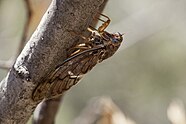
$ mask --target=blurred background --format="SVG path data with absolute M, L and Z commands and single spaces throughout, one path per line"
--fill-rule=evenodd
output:
M 184 106 L 186 102 L 185 93 L 186 95 L 186 41 L 186 1 L 184 0 L 116 0 L 118 1 L 109 0 L 103 13 L 109 16 L 112 20 L 110 26 L 106 29 L 110 32 L 116 32 L 125 33 L 125 40 L 119 50 L 114 56 L 98 65 L 90 72 L 86 74 L 80 83 L 72 88 L 66 95 L 63 102 L 56 119 L 57 124 L 71 124 L 75 118 L 79 116 L 80 112 L 84 109 L 90 99 L 99 96 L 109 96 L 123 113 L 138 124 L 169 124 L 174 122 L 170 120 L 170 115 L 177 116 L 179 112 L 183 115 L 182 119 L 185 120 Z M 9 60 L 17 55 L 18 47 L 21 39 L 26 18 L 26 9 L 24 0 L 0 0 L 0 60 L 2 61 Z M 28 37 L 34 31 L 43 14 L 46 10 L 51 1 L 49 0 L 30 0 L 33 10 L 33 14 L 29 28 L 29 32 Z M 0 79 L 6 76 L 8 70 L 0 69 Z M 171 105 L 178 105 L 176 109 L 169 109 Z M 181 123 L 174 123 L 177 124 L 185 124 L 186 122 Z

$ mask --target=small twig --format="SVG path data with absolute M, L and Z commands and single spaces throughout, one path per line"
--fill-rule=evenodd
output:
M 31 5 L 29 0 L 25 0 L 25 3 L 27 11 L 27 19 L 24 26 L 22 39 L 21 40 L 20 45 L 18 50 L 18 54 L 21 52 L 25 44 L 28 32 L 29 27 L 31 20 L 32 12 Z
M 59 97 L 51 100 L 46 100 L 45 102 L 45 100 L 38 105 L 34 113 L 33 124 L 54 124 L 55 122 L 55 118 L 57 113 L 60 106 L 61 101 L 62 100 L 60 99 L 64 97 Z M 47 118 L 49 119 L 46 119 Z
M 32 11 L 31 7 L 30 2 L 29 0 L 25 0 L 25 3 L 27 11 L 27 19 L 24 26 L 22 38 L 20 42 L 20 44 L 18 48 L 17 55 L 18 56 L 22 50 L 25 44 L 27 37 L 29 26 L 31 21 Z
M 15 60 L 15 59 L 12 58 L 16 58 L 20 53 L 22 50 L 25 44 L 28 32 L 29 26 L 31 19 L 32 12 L 31 10 L 31 6 L 29 0 L 25 0 L 26 7 L 27 11 L 27 19 L 24 26 L 22 38 L 19 45 L 18 50 L 16 55 L 15 55 L 16 57 L 13 57 L 7 61 L 0 60 L 0 69 L 4 69 L 6 70 L 10 69 L 12 65 Z

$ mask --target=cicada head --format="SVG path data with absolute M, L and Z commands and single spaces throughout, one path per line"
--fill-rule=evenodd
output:
M 112 37 L 110 39 L 112 44 L 116 46 L 121 44 L 121 43 L 123 40 L 123 34 L 121 34 L 119 32 L 112 34 Z
M 102 51 L 102 53 L 100 57 L 99 62 L 100 62 L 112 56 L 117 50 L 121 44 L 121 43 L 123 40 L 123 34 L 117 33 L 109 33 L 105 31 L 105 33 L 104 31 L 101 35 L 101 39 L 103 42 L 105 49 L 106 50 Z

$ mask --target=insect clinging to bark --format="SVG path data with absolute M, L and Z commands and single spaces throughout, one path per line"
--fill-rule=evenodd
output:
M 43 98 L 49 99 L 62 95 L 63 93 L 69 89 L 78 82 L 82 77 L 85 74 L 89 71 L 97 64 L 110 57 L 116 52 L 120 45 L 123 40 L 122 34 L 118 33 L 109 33 L 105 30 L 109 24 L 110 22 L 110 18 L 102 14 L 99 14 L 107 19 L 106 21 L 102 19 L 97 18 L 104 23 L 97 29 L 94 28 L 90 26 L 88 29 L 91 33 L 92 34 L 88 37 L 81 36 L 84 40 L 84 42 L 79 44 L 73 48 L 72 47 L 69 51 L 69 57 L 61 64 L 56 68 L 54 72 L 50 73 L 47 79 L 43 82 L 39 83 L 37 87 L 35 89 L 32 95 L 33 100 L 35 101 L 45 99 Z

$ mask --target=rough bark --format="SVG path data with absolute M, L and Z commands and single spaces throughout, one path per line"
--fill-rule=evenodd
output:
M 25 124 L 31 115 L 37 104 L 42 101 L 38 101 L 34 102 L 31 97 L 34 89 L 38 83 L 42 82 L 44 77 L 48 74 L 55 69 L 55 67 L 67 58 L 67 49 L 75 45 L 78 41 L 78 37 L 73 35 L 68 31 L 84 32 L 92 20 L 92 18 L 98 8 L 102 4 L 103 0 L 53 0 L 49 8 L 45 14 L 36 30 L 26 45 L 7 75 L 0 83 L 0 124 Z
M 34 113 L 33 120 L 33 124 L 54 124 L 55 120 L 55 116 L 57 113 L 60 106 L 61 99 L 63 99 L 63 96 L 61 96 L 55 99 L 46 100 L 42 102 L 42 103 L 37 106 L 37 108 Z M 99 9 L 98 7 L 100 13 L 104 10 L 104 6 L 105 8 L 107 1 L 108 3 L 108 0 L 104 0 L 104 1 L 99 7 Z M 91 26 L 94 26 L 92 27 L 96 26 L 96 25 L 98 21 L 96 20 L 92 22 L 91 21 Z

